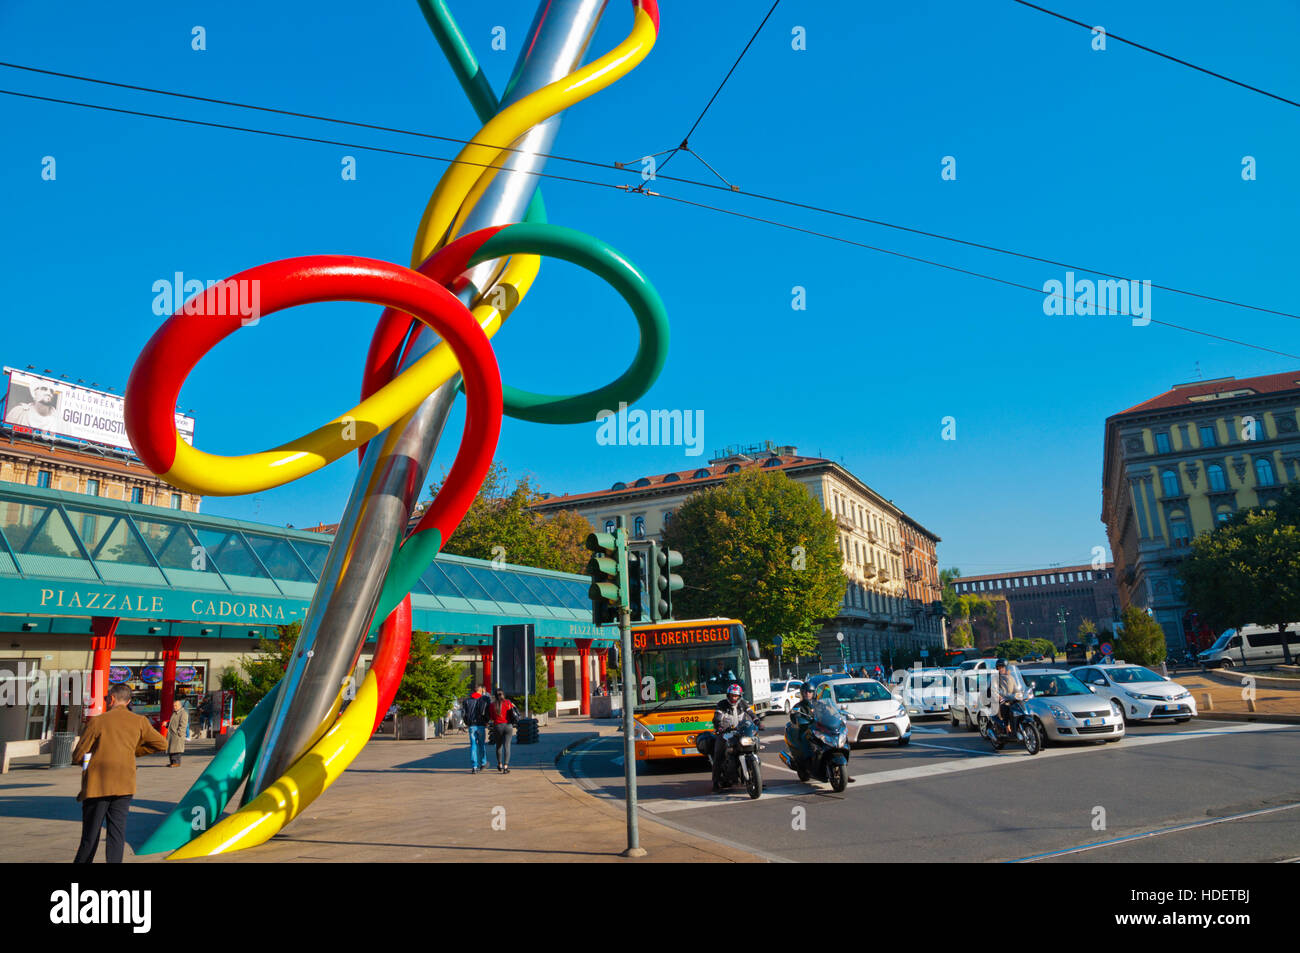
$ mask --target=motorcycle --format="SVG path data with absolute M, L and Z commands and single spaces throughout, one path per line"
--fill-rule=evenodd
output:
M 980 720 L 980 731 L 995 751 L 1001 751 L 1007 741 L 1014 738 L 1023 744 L 1027 753 L 1032 756 L 1040 752 L 1043 747 L 1043 738 L 1036 720 L 1026 711 L 1023 702 L 1033 695 L 1017 690 L 1010 705 L 1010 725 L 1004 725 L 998 714 L 992 713 Z
M 781 760 L 797 774 L 800 781 L 806 782 L 811 779 L 828 782 L 836 793 L 843 793 L 849 781 L 847 765 L 850 751 L 847 736 L 847 720 L 833 705 L 823 700 L 815 708 L 807 744 L 803 741 L 801 728 L 807 725 L 807 716 L 797 712 L 793 713 L 785 731 L 785 743 L 780 755 Z
M 714 731 L 703 732 L 697 739 L 697 750 L 706 755 L 712 765 L 718 740 L 724 747 L 724 760 L 718 781 L 724 789 L 742 783 L 750 798 L 757 799 L 762 793 L 761 768 L 758 755 L 761 745 L 757 734 L 762 725 L 744 717 L 736 727 L 723 732 L 719 735 Z

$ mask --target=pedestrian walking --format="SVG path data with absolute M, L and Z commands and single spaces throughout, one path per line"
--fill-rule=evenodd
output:
M 496 733 L 496 759 L 499 773 L 509 773 L 509 761 L 512 737 L 518 722 L 517 707 L 506 697 L 501 689 L 497 689 L 490 710 L 490 718 Z
M 486 686 L 481 684 L 475 691 L 462 702 L 463 717 L 468 728 L 470 739 L 471 773 L 477 775 L 486 765 L 486 738 L 490 703 Z
M 101 827 L 107 823 L 106 862 L 122 863 L 125 843 L 124 835 L 130 802 L 136 791 L 136 757 L 150 752 L 160 752 L 167 748 L 167 742 L 152 726 L 147 719 L 128 710 L 131 694 L 130 686 L 120 683 L 112 686 L 105 700 L 108 707 L 104 713 L 88 720 L 73 754 L 73 761 L 83 763 L 80 794 L 76 797 L 82 806 L 82 834 L 75 863 L 92 863 L 99 844 Z
M 188 732 L 189 718 L 188 711 L 180 700 L 174 700 L 173 705 L 173 711 L 168 722 L 167 735 L 167 752 L 169 756 L 168 768 L 180 765 L 182 755 L 185 749 L 185 743 Z
M 209 697 L 205 696 L 199 705 L 200 730 L 206 736 L 211 724 L 212 705 Z

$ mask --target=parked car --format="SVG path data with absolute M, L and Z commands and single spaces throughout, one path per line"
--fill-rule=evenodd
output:
M 1121 662 L 1113 664 L 1077 667 L 1070 671 L 1082 682 L 1095 689 L 1097 695 L 1115 701 L 1120 707 L 1126 722 L 1147 720 L 1184 722 L 1197 715 L 1196 703 L 1190 692 L 1181 685 L 1143 666 Z
M 884 685 L 873 679 L 843 679 L 822 684 L 817 691 L 818 700 L 827 699 L 847 718 L 847 731 L 850 745 L 894 742 L 903 747 L 910 742 L 911 724 L 906 710 Z
M 1245 625 L 1240 630 L 1226 629 L 1210 648 L 1198 654 L 1197 661 L 1203 668 L 1230 668 L 1244 665 L 1275 664 L 1284 660 L 1280 635 L 1275 626 Z M 1288 645 L 1293 659 L 1300 657 L 1300 623 L 1288 624 L 1286 632 Z
M 950 707 L 952 690 L 952 676 L 944 670 L 937 668 L 909 670 L 904 681 L 892 692 L 900 701 L 910 716 L 917 717 L 932 715 L 942 716 L 948 713 Z
M 1034 694 L 1025 704 L 1026 709 L 1037 721 L 1045 739 L 1053 742 L 1064 741 L 1117 742 L 1125 735 L 1124 715 L 1120 703 L 1095 692 L 1071 673 L 1047 667 L 1021 668 L 1020 675 Z
M 799 702 L 799 692 L 802 681 L 798 679 L 791 679 L 787 681 L 771 681 L 771 694 L 770 705 L 772 710 L 780 710 L 788 714 L 793 706 Z

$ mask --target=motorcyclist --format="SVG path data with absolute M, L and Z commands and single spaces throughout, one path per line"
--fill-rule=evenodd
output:
M 754 709 L 744 701 L 742 687 L 737 683 L 732 683 L 727 687 L 725 696 L 717 702 L 713 716 L 713 788 L 715 792 L 721 790 L 722 770 L 726 755 L 726 742 L 723 735 L 739 726 L 742 721 L 747 719 L 757 723 L 758 717 Z
M 793 705 L 790 712 L 789 718 L 797 733 L 801 751 L 806 755 L 811 749 L 811 733 L 815 723 L 814 704 L 815 687 L 804 681 L 800 687 L 800 701 Z
M 1010 671 L 1004 659 L 998 659 L 995 666 L 996 671 L 991 688 L 993 700 L 998 706 L 999 733 L 1005 735 L 1011 730 L 1011 706 L 1015 699 L 1019 686 Z

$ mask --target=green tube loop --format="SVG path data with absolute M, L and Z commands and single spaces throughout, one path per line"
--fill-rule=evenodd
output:
M 183 846 L 216 823 L 221 817 L 227 805 L 249 773 L 258 756 L 281 683 L 277 683 L 233 732 L 181 800 L 162 820 L 154 831 L 134 852 L 139 855 L 171 851 Z

